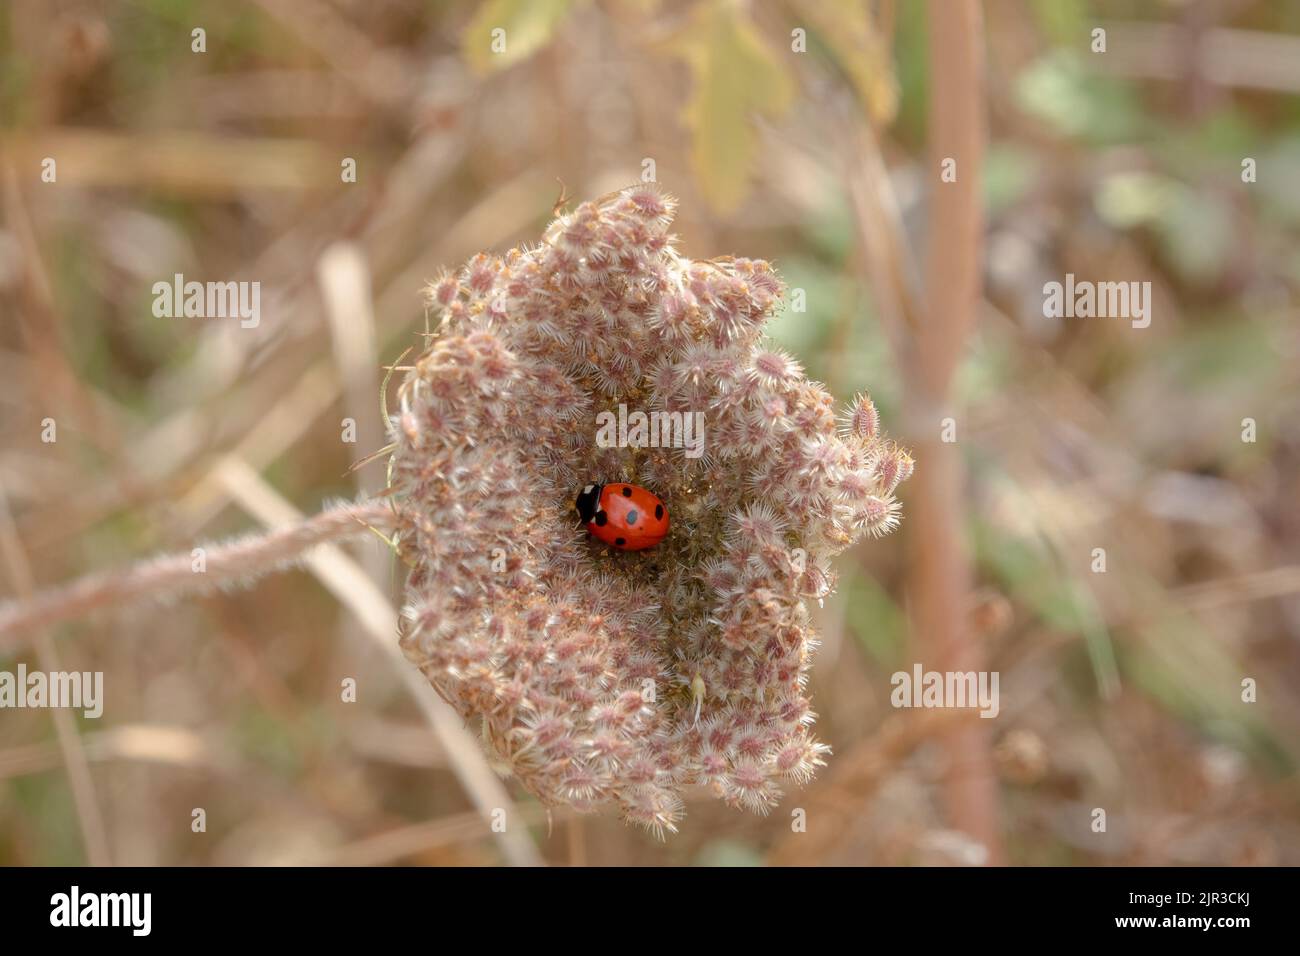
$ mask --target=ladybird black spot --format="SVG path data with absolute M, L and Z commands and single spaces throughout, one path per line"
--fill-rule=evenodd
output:
M 634 509 L 628 512 L 626 516 L 626 521 L 629 526 L 635 525 L 638 518 L 638 512 Z
M 660 505 L 656 505 L 655 512 L 655 516 L 656 520 L 662 520 L 664 512 L 663 504 L 658 504 Z
M 608 516 L 606 512 L 602 511 L 596 514 L 595 519 L 595 523 L 599 526 L 603 526 L 607 524 L 608 520 Z
M 614 542 L 617 547 L 622 547 L 626 544 L 626 540 L 621 537 L 617 537 Z
M 633 493 L 631 486 L 623 486 L 622 492 L 625 497 L 631 497 Z

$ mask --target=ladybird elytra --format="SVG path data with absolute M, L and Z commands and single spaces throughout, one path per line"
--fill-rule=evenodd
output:
M 606 484 L 590 483 L 583 487 L 576 498 L 575 507 L 590 533 L 599 540 L 618 550 L 633 551 L 647 549 L 660 543 L 668 533 L 670 522 L 667 508 L 659 498 L 645 488 L 626 482 L 615 482 Z

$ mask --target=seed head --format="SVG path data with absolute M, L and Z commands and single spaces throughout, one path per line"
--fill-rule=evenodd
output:
M 695 262 L 678 254 L 668 231 L 676 203 L 652 186 L 637 186 L 582 205 L 551 223 L 538 246 L 481 256 L 430 284 L 427 300 L 437 329 L 399 388 L 399 406 L 389 421 L 398 551 L 409 568 L 400 645 L 440 694 L 480 728 L 486 746 L 541 802 L 589 810 L 614 802 L 626 818 L 662 835 L 681 819 L 683 787 L 699 784 L 734 806 L 765 813 L 780 799 L 783 786 L 809 781 L 829 752 L 812 736 L 813 712 L 805 691 L 815 635 L 804 600 L 828 595 L 835 582 L 829 559 L 861 536 L 887 533 L 899 520 L 894 488 L 911 474 L 912 459 L 883 436 L 875 407 L 860 395 L 837 428 L 832 398 L 791 356 L 763 342 L 763 327 L 784 291 L 768 263 L 738 257 Z M 587 483 L 639 483 L 664 500 L 672 528 L 661 545 L 636 553 L 611 552 L 585 535 L 573 510 L 574 495 Z M 595 416 L 622 404 L 631 410 L 704 416 L 703 454 L 681 447 L 602 447 Z

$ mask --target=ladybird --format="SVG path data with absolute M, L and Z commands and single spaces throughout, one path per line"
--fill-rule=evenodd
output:
M 648 549 L 663 540 L 669 529 L 669 516 L 666 508 L 659 498 L 644 488 L 628 483 L 615 483 L 603 485 L 592 483 L 583 487 L 575 502 L 576 509 L 592 535 L 617 549 L 631 551 Z

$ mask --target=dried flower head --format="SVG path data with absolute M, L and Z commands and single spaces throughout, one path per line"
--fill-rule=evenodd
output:
M 400 410 L 391 417 L 399 552 L 410 568 L 400 641 L 407 655 L 463 717 L 479 720 L 485 745 L 539 800 L 588 810 L 613 800 L 627 818 L 661 833 L 681 818 L 681 788 L 701 784 L 732 805 L 765 813 L 779 799 L 784 782 L 805 783 L 828 751 L 811 733 L 814 715 L 804 689 L 816 637 L 804 600 L 826 596 L 835 581 L 828 559 L 861 536 L 887 533 L 899 520 L 894 488 L 912 472 L 911 457 L 884 437 L 871 400 L 860 396 L 838 426 L 831 396 L 792 357 L 764 343 L 763 325 L 782 299 L 783 285 L 766 262 L 738 258 L 692 261 L 677 254 L 668 231 L 675 203 L 651 186 L 637 186 L 583 205 L 552 223 L 538 246 L 473 258 L 462 270 L 432 282 L 428 299 L 438 327 L 400 388 Z M 572 510 L 576 493 L 590 482 L 633 482 L 654 491 L 670 509 L 672 529 L 660 546 L 638 553 L 614 552 L 588 538 Z M 595 416 L 623 404 L 630 411 L 703 414 L 704 447 L 602 447 Z

